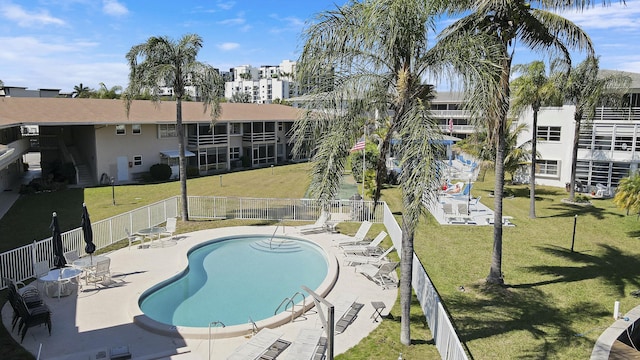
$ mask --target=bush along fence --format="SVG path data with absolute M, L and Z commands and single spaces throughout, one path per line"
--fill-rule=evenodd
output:
M 280 221 L 285 220 L 315 221 L 320 215 L 324 205 L 319 201 L 314 199 L 280 199 L 225 197 L 200 197 L 188 197 L 189 216 L 193 219 L 235 219 Z M 414 252 L 413 286 L 442 359 L 461 360 L 468 359 L 467 351 L 462 343 L 436 289 Z M 141 229 L 159 225 L 166 222 L 167 218 L 180 216 L 180 198 L 176 196 L 113 217 L 92 223 L 96 249 L 102 249 L 127 238 L 126 229 L 135 232 Z M 324 206 L 328 209 L 332 219 L 358 222 L 366 220 L 376 223 L 383 223 L 399 255 L 402 247 L 402 231 L 386 203 L 381 202 L 376 205 L 372 201 L 352 200 L 334 200 Z M 53 253 L 51 237 L 19 248 L 0 254 L 0 276 L 22 281 L 35 277 L 34 264 L 39 261 L 49 261 L 50 267 L 53 267 Z M 81 227 L 61 234 L 65 251 L 76 250 L 80 256 L 86 255 L 84 251 L 84 242 Z

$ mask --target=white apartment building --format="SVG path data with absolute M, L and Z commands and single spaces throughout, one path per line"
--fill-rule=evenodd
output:
M 582 120 L 578 146 L 576 180 L 581 186 L 582 192 L 592 192 L 598 183 L 613 191 L 618 185 L 620 180 L 637 171 L 640 163 L 640 73 L 624 73 L 633 79 L 626 105 L 622 108 L 598 107 L 593 121 Z M 536 162 L 536 184 L 563 187 L 571 180 L 572 149 L 575 129 L 574 115 L 575 105 L 565 105 L 561 107 L 546 107 L 539 110 L 537 129 L 538 136 L 537 149 L 539 156 Z M 532 112 L 527 112 L 518 119 L 532 125 Z M 519 137 L 520 143 L 531 139 L 531 128 Z
M 264 65 L 259 67 L 253 67 L 250 65 L 243 65 L 230 69 L 232 80 L 225 82 L 225 98 L 230 99 L 236 94 L 241 93 L 245 93 L 249 95 L 249 101 L 253 103 L 266 104 L 272 103 L 277 99 L 283 100 L 299 95 L 298 88 L 293 80 L 295 69 L 295 62 L 288 60 L 283 60 L 279 66 Z

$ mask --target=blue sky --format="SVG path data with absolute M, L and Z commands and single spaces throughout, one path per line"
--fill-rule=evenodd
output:
M 79 83 L 97 89 L 101 81 L 109 88 L 116 85 L 126 87 L 128 72 L 125 55 L 132 46 L 144 42 L 151 36 L 168 36 L 176 40 L 186 33 L 198 33 L 205 42 L 198 59 L 222 70 L 241 65 L 278 65 L 283 59 L 296 60 L 301 45 L 300 36 L 306 22 L 319 12 L 335 8 L 335 4 L 344 4 L 345 0 L 283 1 L 256 0 L 242 1 L 193 1 L 75 0 L 40 0 L 34 1 L 0 0 L 0 20 L 4 25 L 0 40 L 0 79 L 8 86 L 21 86 L 31 89 L 54 88 L 69 92 Z M 582 27 L 591 36 L 601 60 L 601 68 L 622 70 L 640 73 L 640 0 L 627 0 L 626 8 L 614 0 L 611 7 L 596 6 L 584 12 L 563 15 Z M 515 63 L 524 63 L 541 57 L 534 57 L 521 49 L 517 49 Z

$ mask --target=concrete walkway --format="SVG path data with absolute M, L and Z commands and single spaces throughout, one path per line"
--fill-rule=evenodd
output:
M 36 355 L 41 351 L 40 359 L 49 360 L 96 359 L 104 351 L 126 345 L 134 359 L 224 359 L 249 338 L 243 336 L 222 339 L 188 338 L 177 333 L 173 336 L 166 336 L 143 329 L 136 319 L 142 315 L 138 305 L 138 299 L 143 292 L 159 282 L 180 272 L 185 268 L 187 251 L 195 245 L 215 238 L 240 234 L 272 234 L 276 228 L 272 226 L 260 227 L 241 227 L 207 230 L 179 235 L 177 240 L 166 247 L 153 247 L 142 249 L 135 247 L 125 248 L 109 253 L 114 283 L 108 287 L 88 285 L 68 297 L 44 299 L 52 311 L 52 332 L 50 337 L 45 326 L 30 328 L 21 346 Z M 325 233 L 301 236 L 295 227 L 287 227 L 284 231 L 285 235 L 300 237 L 313 241 L 322 246 L 330 256 L 337 258 L 339 266 L 337 282 L 326 298 L 330 303 L 345 294 L 357 296 L 357 303 L 365 304 L 354 321 L 343 333 L 335 335 L 335 354 L 340 354 L 357 344 L 380 324 L 370 318 L 374 311 L 372 301 L 381 301 L 387 306 L 381 314 L 386 315 L 395 303 L 398 293 L 397 288 L 383 289 L 339 260 L 344 256 L 333 240 L 342 238 L 346 235 Z M 321 328 L 321 323 L 315 307 L 293 322 L 277 328 L 284 333 L 283 340 L 294 341 L 301 328 Z M 7 302 L 2 311 L 2 322 L 19 344 L 20 342 L 15 331 L 10 330 L 12 310 Z

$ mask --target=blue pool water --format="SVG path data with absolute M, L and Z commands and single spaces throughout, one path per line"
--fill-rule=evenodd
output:
M 270 236 L 238 236 L 238 237 L 218 239 L 202 244 L 191 250 L 188 255 L 188 269 L 181 274 L 147 290 L 141 297 L 139 303 L 141 310 L 149 317 L 159 322 L 171 325 L 194 327 L 208 327 L 212 321 L 221 321 L 227 326 L 248 323 L 249 318 L 256 321 L 273 316 L 276 309 L 285 298 L 291 297 L 297 292 L 302 292 L 301 284 L 315 290 L 324 280 L 328 272 L 328 262 L 322 249 L 314 244 L 300 239 L 277 237 L 270 243 Z M 299 295 L 295 302 L 302 301 Z

